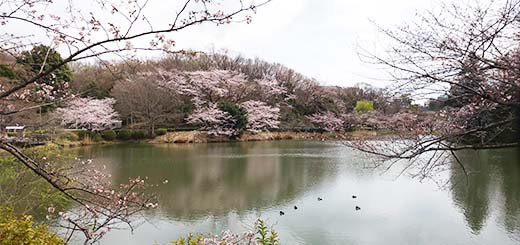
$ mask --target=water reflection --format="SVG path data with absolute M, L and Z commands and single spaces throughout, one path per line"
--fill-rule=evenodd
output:
M 443 173 L 442 180 L 448 179 L 449 190 L 443 190 L 435 183 L 422 182 L 404 175 L 395 180 L 400 171 L 399 166 L 389 171 L 380 171 L 366 168 L 368 159 L 343 146 L 327 142 L 281 141 L 215 144 L 155 145 L 120 145 L 98 146 L 73 149 L 82 156 L 92 158 L 99 164 L 105 164 L 116 182 L 123 182 L 132 176 L 149 176 L 150 182 L 161 183 L 168 179 L 168 184 L 160 184 L 157 190 L 160 200 L 160 209 L 158 213 L 147 214 L 148 223 L 143 224 L 132 237 L 127 231 L 114 231 L 103 240 L 103 244 L 165 244 L 172 239 L 195 231 L 217 233 L 227 229 L 242 231 L 260 216 L 276 226 L 283 244 L 506 244 L 517 244 L 520 240 L 520 164 L 515 149 L 460 152 L 459 157 L 471 173 L 468 178 L 454 160 L 451 164 L 451 170 Z M 278 210 L 284 210 L 287 214 L 279 217 Z M 353 210 L 356 205 L 363 207 L 360 211 Z M 317 196 L 324 197 L 324 201 L 317 202 Z M 350 197 L 354 194 L 359 195 L 355 200 Z M 293 205 L 298 205 L 298 211 L 292 209 Z
M 452 160 L 451 182 L 452 195 L 455 203 L 461 210 L 470 229 L 476 234 L 480 233 L 490 216 L 490 212 L 496 211 L 500 221 L 504 227 L 510 233 L 517 233 L 520 229 L 520 161 L 516 149 L 504 149 L 500 150 L 492 150 L 466 151 L 458 153 L 458 157 L 464 164 L 468 170 L 469 174 L 467 177 L 456 161 Z
M 260 209 L 266 209 L 292 200 L 302 192 L 321 182 L 325 177 L 332 178 L 336 172 L 333 167 L 325 168 L 316 165 L 328 160 L 322 154 L 325 145 L 320 145 L 313 153 L 312 145 L 305 149 L 305 154 L 301 154 L 303 149 L 301 144 L 296 147 L 271 147 L 269 143 L 261 142 L 248 143 L 193 145 L 124 145 L 98 146 L 78 149 L 80 155 L 95 159 L 97 163 L 106 165 L 117 183 L 122 183 L 132 176 L 149 176 L 152 182 L 161 183 L 167 179 L 168 184 L 160 184 L 158 188 L 153 190 L 158 193 L 161 210 L 171 217 L 177 219 L 187 219 L 202 218 L 208 215 L 223 215 L 234 209 L 239 215 L 243 210 Z

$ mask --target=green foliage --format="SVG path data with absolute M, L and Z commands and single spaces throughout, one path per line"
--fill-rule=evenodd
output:
M 99 81 L 92 80 L 90 81 L 89 81 L 85 89 L 85 91 L 87 91 L 83 96 L 88 97 L 92 97 L 98 99 L 102 99 L 106 98 L 110 96 L 110 91 L 102 86 Z
M 9 136 L 16 136 L 19 134 L 16 132 L 7 132 L 5 133 Z
M 0 160 L 0 186 L 4 186 L 5 183 L 16 179 L 16 175 L 17 169 L 13 167 L 15 164 L 14 163 L 15 161 L 13 157 L 1 157 Z
M 95 142 L 99 142 L 103 140 L 103 138 L 101 134 L 99 133 L 94 133 L 92 136 L 92 140 Z
M 121 129 L 116 132 L 116 138 L 119 140 L 128 140 L 132 138 L 132 131 L 127 129 Z
M 374 103 L 373 101 L 369 101 L 364 100 L 360 101 L 357 101 L 354 110 L 357 112 L 361 113 L 370 112 L 374 110 Z
M 89 137 L 89 132 L 85 130 L 78 130 L 73 132 L 79 137 L 79 140 L 82 140 L 86 138 L 87 137 Z
M 73 132 L 69 131 L 66 131 L 62 132 L 52 141 L 56 144 L 61 145 L 69 145 L 74 142 L 78 141 L 79 139 L 78 135 Z
M 256 238 L 257 242 L 262 245 L 280 245 L 277 232 L 273 229 L 269 229 L 265 223 L 266 222 L 261 219 L 259 219 L 257 223 L 257 227 L 256 227 L 258 235 Z
M 205 236 L 201 234 L 195 234 L 197 235 L 189 234 L 188 236 L 179 238 L 170 242 L 171 244 L 176 245 L 205 245 L 204 240 L 209 239 L 208 244 L 231 244 L 242 245 L 254 243 L 254 240 L 256 240 L 255 244 L 266 245 L 280 245 L 279 238 L 277 232 L 273 229 L 268 227 L 263 220 L 259 219 L 256 224 L 254 234 L 252 232 L 250 237 L 245 235 L 241 237 L 237 233 L 237 241 L 230 240 L 226 240 L 225 238 L 217 236 Z
M 4 64 L 0 64 L 0 77 L 5 77 L 11 79 L 17 79 L 18 77 L 18 76 L 8 65 Z
M 23 64 L 27 66 L 35 73 L 39 73 L 42 65 L 44 64 L 44 70 L 49 69 L 63 62 L 61 55 L 55 50 L 48 47 L 44 45 L 39 45 L 33 47 L 31 51 L 24 51 L 22 54 L 22 58 L 18 60 L 18 63 Z M 73 76 L 71 69 L 68 65 L 63 65 L 52 73 L 55 79 L 50 79 L 54 82 L 61 84 L 66 83 L 71 81 Z M 53 86 L 53 83 L 48 84 Z
M 410 107 L 410 111 L 415 112 L 413 113 L 418 113 L 420 110 L 420 106 L 415 104 L 411 104 Z
M 129 139 L 138 140 L 145 139 L 149 136 L 148 135 L 147 131 L 143 130 L 135 130 L 125 129 L 121 129 L 116 132 L 116 139 L 121 140 L 131 140 Z
M 33 133 L 42 134 L 48 133 L 48 131 L 44 129 L 36 129 L 38 130 L 34 130 Z
M 68 131 L 63 131 L 58 137 L 58 139 L 72 141 L 76 141 L 80 138 L 76 133 Z
M 21 59 L 20 57 L 16 62 L 24 66 L 26 71 L 33 73 L 33 75 L 40 73 L 40 70 L 46 71 L 58 66 L 52 73 L 39 79 L 37 82 L 45 84 L 52 87 L 52 93 L 54 98 L 62 98 L 68 94 L 69 90 L 68 83 L 73 79 L 73 74 L 68 64 L 60 65 L 64 62 L 61 56 L 56 50 L 44 45 L 37 45 L 32 48 L 32 50 L 22 52 Z M 41 107 L 42 112 L 48 112 L 53 110 L 58 105 L 54 104 L 46 105 Z M 47 102 L 51 100 L 46 100 Z
M 233 103 L 224 101 L 222 101 L 218 103 L 218 108 L 223 111 L 229 113 L 232 117 L 234 121 L 233 128 L 237 130 L 238 134 L 235 136 L 237 137 L 243 133 L 246 127 L 247 121 L 247 111 L 243 108 Z
M 41 216 L 47 212 L 47 208 L 51 205 L 59 209 L 63 209 L 70 204 L 70 200 L 64 195 L 58 191 L 42 178 L 38 176 L 26 167 L 14 157 L 0 152 L 0 206 L 10 206 L 16 214 L 30 214 L 43 218 Z M 24 153 L 33 159 L 43 162 L 47 161 L 52 162 L 64 167 L 69 163 L 73 156 L 68 154 L 64 154 L 59 146 L 52 144 L 41 146 L 24 149 Z
M 170 243 L 174 245 L 201 245 L 204 238 L 204 236 L 200 234 L 195 235 L 191 234 L 190 234 L 186 237 L 182 237 L 172 241 Z
M 143 130 L 134 130 L 131 134 L 131 138 L 137 140 L 143 139 L 147 138 L 147 132 Z
M 160 136 L 160 135 L 164 135 L 169 131 L 165 128 L 160 128 L 156 130 L 156 134 Z
M 0 207 L 0 245 L 22 244 L 27 245 L 37 245 L 41 244 L 54 245 L 58 245 L 65 244 L 59 237 L 51 232 L 46 225 L 35 225 L 31 216 L 25 215 L 17 219 L 12 213 L 12 210 L 4 207 Z
M 102 138 L 107 141 L 112 141 L 116 139 L 116 132 L 113 130 L 104 130 L 106 131 L 102 131 L 101 134 Z
M 174 128 L 168 128 L 168 132 L 179 132 L 190 131 L 194 131 L 200 129 L 197 127 L 178 127 Z

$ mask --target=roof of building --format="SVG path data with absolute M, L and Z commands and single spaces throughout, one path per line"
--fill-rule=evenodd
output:
M 6 126 L 6 130 L 21 130 L 25 128 L 25 126 Z

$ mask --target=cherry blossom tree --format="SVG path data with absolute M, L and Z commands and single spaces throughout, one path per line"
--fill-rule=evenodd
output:
M 195 107 L 195 111 L 187 119 L 188 123 L 201 126 L 201 129 L 208 130 L 210 135 L 214 135 L 233 136 L 239 134 L 240 129 L 232 128 L 239 120 L 217 106 L 217 104 L 223 102 L 239 105 L 247 111 L 247 121 L 246 130 L 253 132 L 257 132 L 271 128 L 277 128 L 279 124 L 279 108 L 272 107 L 263 102 L 259 101 L 247 100 L 260 92 L 266 99 L 272 96 L 284 95 L 286 92 L 285 88 L 275 79 L 248 79 L 246 75 L 240 72 L 224 70 L 216 70 L 189 72 L 159 70 L 155 72 L 142 75 L 145 76 L 159 76 L 159 85 L 175 92 L 190 97 Z
M 220 101 L 228 101 L 236 103 L 247 97 L 253 90 L 253 84 L 249 82 L 245 74 L 236 71 L 220 70 L 185 72 L 157 70 L 159 71 L 153 71 L 160 76 L 159 84 L 171 90 L 183 95 L 189 96 L 194 104 L 197 106 L 202 106 L 219 102 Z
M 90 58 L 117 57 L 126 58 L 134 56 L 136 50 L 156 50 L 172 52 L 185 52 L 175 50 L 175 41 L 168 36 L 172 33 L 182 31 L 196 25 L 204 23 L 226 24 L 234 22 L 251 22 L 250 13 L 254 13 L 259 7 L 269 2 L 269 0 L 258 3 L 251 1 L 236 1 L 230 0 L 223 4 L 212 0 L 196 1 L 191 0 L 170 2 L 172 13 L 171 18 L 163 19 L 152 18 L 153 14 L 152 9 L 162 6 L 167 3 L 135 0 L 127 1 L 95 1 L 91 4 L 86 4 L 82 1 L 57 2 L 45 0 L 24 1 L 2 0 L 0 4 L 0 23 L 5 31 L 0 36 L 0 51 L 16 58 L 24 49 L 41 44 L 49 46 L 49 50 L 61 50 L 64 57 L 62 61 L 51 64 L 48 59 L 48 53 L 36 64 L 30 64 L 35 68 L 33 72 L 9 81 L 9 86 L 2 86 L 0 93 L 0 99 L 5 99 L 23 93 L 24 89 L 51 75 L 71 62 Z M 20 29 L 33 31 L 31 33 L 21 32 Z
M 96 131 L 107 129 L 112 127 L 113 124 L 119 122 L 118 118 L 119 116 L 113 107 L 116 101 L 111 98 L 103 99 L 81 98 L 75 98 L 67 103 L 67 106 L 63 108 L 58 108 L 56 111 L 56 117 L 61 119 L 61 124 L 70 128 L 83 128 Z
M 419 176 L 429 176 L 436 169 L 443 169 L 445 159 L 452 158 L 458 160 L 456 151 L 468 149 L 487 149 L 517 147 L 520 140 L 519 120 L 520 116 L 519 44 L 520 31 L 519 26 L 520 0 L 503 0 L 490 3 L 479 2 L 444 4 L 437 10 L 424 12 L 417 21 L 395 29 L 380 29 L 392 41 L 392 46 L 385 55 L 363 53 L 372 61 L 386 67 L 393 75 L 396 91 L 405 94 L 425 95 L 432 96 L 447 95 L 447 106 L 433 116 L 414 118 L 407 114 L 398 114 L 395 119 L 384 122 L 387 128 L 395 128 L 406 131 L 393 136 L 391 141 L 354 141 L 345 143 L 360 150 L 381 156 L 385 160 L 393 160 L 404 159 L 417 164 L 421 170 Z M 466 170 L 463 164 L 459 161 L 461 169 Z M 391 142 L 401 142 L 396 145 Z
M 244 74 L 235 71 L 217 70 L 211 71 L 181 72 L 170 72 L 162 71 L 158 72 L 162 79 L 158 82 L 163 86 L 182 95 L 188 96 L 195 107 L 195 111 L 187 118 L 187 123 L 195 125 L 199 125 L 202 130 L 207 130 L 210 135 L 219 136 L 235 137 L 241 133 L 241 130 L 235 126 L 239 120 L 219 106 L 221 102 L 231 103 L 233 104 L 246 97 L 252 91 L 252 87 Z
M 64 237 L 68 240 L 72 238 L 75 232 L 81 232 L 87 242 L 93 244 L 97 242 L 112 229 L 119 227 L 121 223 L 125 224 L 131 229 L 133 229 L 133 215 L 145 210 L 157 208 L 158 204 L 153 196 L 148 193 L 152 186 L 146 183 L 144 178 L 138 177 L 129 179 L 128 183 L 124 183 L 117 187 L 112 186 L 110 182 L 110 174 L 108 174 L 101 168 L 94 166 L 91 160 L 83 160 L 77 159 L 73 169 L 65 175 L 65 172 L 60 173 L 61 177 L 67 178 L 69 187 L 64 191 L 70 194 L 69 197 L 82 205 L 75 209 L 63 210 L 58 210 L 51 205 L 48 209 L 47 218 L 56 220 L 58 226 L 65 229 Z M 92 198 L 93 193 L 96 198 Z M 78 181 L 81 177 L 82 181 Z M 77 171 L 84 171 L 81 173 Z
M 279 127 L 280 121 L 279 117 L 280 109 L 276 107 L 272 107 L 261 101 L 257 101 L 251 100 L 252 101 L 247 101 L 241 104 L 247 112 L 247 124 L 246 129 L 251 132 L 256 133 L 267 130 L 271 129 L 275 129 Z
M 31 170 L 38 176 L 43 179 L 68 199 L 78 204 L 75 208 L 64 210 L 54 206 L 49 206 L 47 218 L 57 223 L 59 227 L 65 228 L 64 241 L 68 242 L 75 233 L 79 232 L 84 235 L 85 244 L 92 244 L 100 239 L 111 229 L 124 224 L 133 229 L 132 215 L 144 210 L 158 207 L 154 196 L 149 192 L 151 185 L 146 182 L 145 178 L 136 177 L 131 179 L 126 183 L 116 186 L 111 183 L 111 174 L 107 172 L 104 166 L 99 166 L 89 159 L 85 160 L 77 158 L 73 160 L 61 157 L 59 153 L 49 153 L 45 155 L 36 155 L 25 153 L 10 144 L 1 144 L 0 148 L 24 162 L 26 167 Z
M 256 96 L 258 100 L 266 101 L 281 102 L 285 102 L 294 97 L 289 93 L 288 89 L 283 85 L 281 81 L 275 78 L 264 78 L 256 80 L 256 82 L 258 85 L 258 90 L 261 92 Z
M 344 129 L 344 121 L 333 113 L 333 112 L 328 111 L 324 113 L 316 113 L 311 115 L 307 117 L 311 122 L 319 128 L 326 131 L 331 132 L 340 131 Z
M 210 135 L 217 136 L 226 136 L 230 137 L 235 135 L 239 132 L 233 127 L 235 121 L 229 113 L 222 110 L 215 103 L 209 105 L 206 107 L 200 107 L 195 110 L 187 119 L 188 123 L 200 126 L 202 130 L 207 130 Z
M 134 0 L 126 1 L 113 0 L 84 2 L 78 0 L 62 1 L 37 0 L 0 0 L 0 25 L 2 29 L 0 36 L 0 52 L 17 60 L 23 51 L 42 44 L 49 47 L 43 59 L 39 59 L 38 64 L 31 64 L 34 69 L 18 73 L 14 76 L 2 79 L 0 85 L 0 104 L 5 105 L 0 108 L 0 115 L 8 115 L 31 109 L 34 105 L 28 107 L 22 103 L 14 103 L 35 92 L 56 93 L 60 92 L 40 84 L 58 71 L 72 62 L 88 59 L 99 60 L 102 65 L 106 58 L 123 60 L 135 57 L 138 51 L 152 51 L 185 52 L 176 48 L 172 35 L 200 24 L 211 23 L 218 25 L 240 22 L 251 23 L 251 14 L 270 1 L 236 0 L 217 1 L 208 0 L 162 1 Z M 97 236 L 91 234 L 116 222 L 130 223 L 131 215 L 145 208 L 150 208 L 156 204 L 143 205 L 147 200 L 131 201 L 143 193 L 132 188 L 143 181 L 133 180 L 120 197 L 105 187 L 95 192 L 88 180 L 93 177 L 74 178 L 74 174 L 86 174 L 91 172 L 83 171 L 75 166 L 68 169 L 58 169 L 52 164 L 46 164 L 45 160 L 32 158 L 2 138 L 0 142 L 0 148 L 18 159 L 21 163 L 69 198 L 77 202 L 88 215 L 61 216 L 72 225 L 67 227 L 74 231 L 80 230 L 85 234 L 86 240 L 92 242 Z M 51 50 L 59 50 L 63 60 L 50 64 L 49 57 Z M 166 18 L 158 18 L 153 9 L 166 9 L 162 6 L 168 6 Z M 96 223 L 99 216 L 108 217 L 104 222 Z M 58 102 L 62 99 L 50 98 L 50 103 Z M 127 204 L 119 205 L 120 201 Z M 107 65 L 106 69 L 112 68 Z

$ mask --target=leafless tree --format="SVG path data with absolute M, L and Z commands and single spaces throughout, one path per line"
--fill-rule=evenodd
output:
M 157 124 L 164 123 L 169 120 L 173 120 L 176 114 L 182 113 L 181 109 L 185 101 L 183 99 L 180 94 L 175 95 L 174 91 L 168 91 L 160 87 L 153 81 L 149 81 L 144 78 L 140 77 L 129 80 L 118 82 L 116 84 L 112 90 L 112 95 L 116 100 L 116 110 L 126 118 L 131 117 L 136 119 L 135 123 L 143 123 L 149 128 L 151 135 L 155 135 L 155 128 Z

